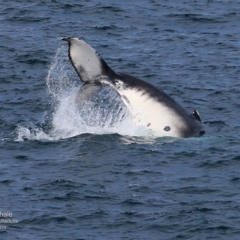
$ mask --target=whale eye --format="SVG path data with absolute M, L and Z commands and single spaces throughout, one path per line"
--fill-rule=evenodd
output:
M 166 131 L 170 131 L 172 129 L 168 126 L 165 126 L 164 129 Z

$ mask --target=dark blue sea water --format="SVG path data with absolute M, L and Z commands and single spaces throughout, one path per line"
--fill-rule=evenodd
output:
M 0 222 L 0 239 L 150 239 L 240 239 L 240 89 L 240 2 L 228 0 L 186 0 L 170 1 L 165 0 L 115 1 L 63 1 L 59 0 L 45 1 L 26 1 L 0 1 Z M 82 37 L 97 50 L 113 69 L 135 75 L 163 89 L 190 112 L 195 108 L 199 111 L 206 128 L 206 134 L 200 138 L 179 139 L 157 138 L 149 135 L 132 123 L 131 117 L 115 93 L 110 89 L 103 90 L 90 101 L 81 117 L 74 109 L 74 100 L 81 83 L 68 60 L 66 43 L 59 39 L 63 36 Z

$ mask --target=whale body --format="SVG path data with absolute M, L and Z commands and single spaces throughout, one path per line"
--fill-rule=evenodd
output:
M 119 73 L 112 70 L 99 54 L 91 46 L 81 39 L 69 37 L 65 37 L 61 39 L 67 41 L 69 46 L 69 58 L 80 79 L 84 82 L 78 93 L 76 100 L 80 107 L 82 103 L 90 98 L 104 86 L 110 86 L 119 94 L 122 100 L 129 110 L 136 125 L 143 126 L 154 132 L 154 134 L 160 137 L 166 136 L 180 138 L 199 136 L 203 135 L 205 131 L 198 112 L 195 110 L 190 114 L 172 98 L 162 90 L 149 83 L 138 78 L 125 73 Z

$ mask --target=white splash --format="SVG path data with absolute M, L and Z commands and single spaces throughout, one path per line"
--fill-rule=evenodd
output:
M 103 89 L 84 105 L 83 109 L 79 110 L 75 104 L 75 99 L 78 91 L 82 83 L 79 79 L 68 58 L 68 51 L 66 47 L 61 47 L 57 50 L 47 76 L 46 81 L 47 89 L 51 97 L 51 104 L 53 108 L 52 110 L 47 109 L 46 112 L 47 125 L 49 126 L 47 130 L 42 127 L 28 127 L 18 126 L 16 133 L 17 133 L 16 141 L 21 141 L 25 139 L 36 140 L 44 140 L 51 141 L 75 136 L 86 133 L 97 134 L 112 134 L 117 133 L 121 135 L 136 136 L 149 136 L 149 132 L 144 128 L 137 126 L 133 123 L 132 118 L 119 96 L 110 88 Z

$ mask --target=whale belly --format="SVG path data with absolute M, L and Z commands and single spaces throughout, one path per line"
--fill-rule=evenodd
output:
M 155 134 L 161 136 L 181 137 L 181 130 L 186 127 L 184 122 L 180 115 L 176 115 L 175 111 L 163 103 L 158 101 L 147 92 L 136 88 L 128 89 L 121 88 L 123 89 L 118 89 L 118 93 L 119 93 L 125 105 L 127 106 L 131 113 L 134 121 L 136 125 L 143 126 L 150 130 Z

